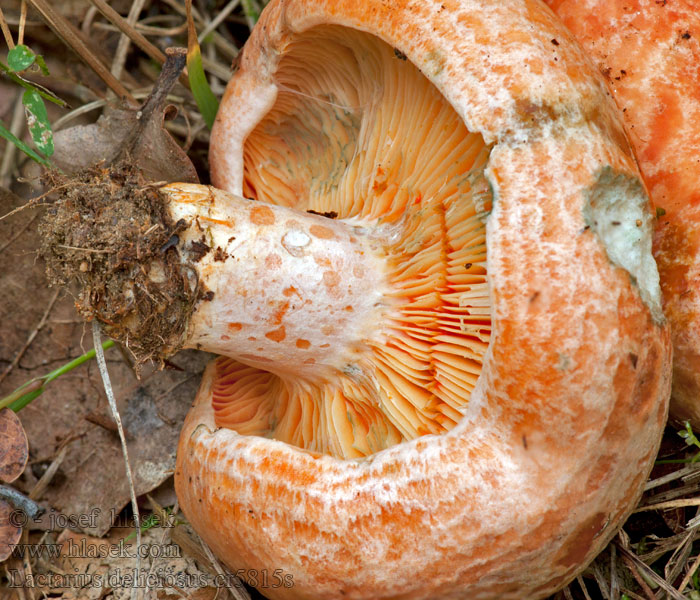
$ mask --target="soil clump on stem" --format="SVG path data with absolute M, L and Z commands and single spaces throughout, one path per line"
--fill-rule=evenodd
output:
M 106 335 L 122 343 L 134 355 L 137 365 L 149 360 L 161 362 L 182 347 L 193 305 L 204 295 L 198 285 L 198 273 L 193 265 L 182 262 L 177 248 L 178 234 L 188 224 L 173 221 L 167 209 L 167 201 L 156 184 L 147 182 L 132 162 L 125 160 L 113 166 L 96 165 L 69 177 L 57 171 L 46 172 L 46 185 L 53 190 L 54 201 L 50 203 L 39 229 L 42 239 L 40 251 L 47 264 L 47 275 L 51 285 L 69 285 L 76 281 L 80 289 L 76 297 L 76 309 L 88 322 L 97 319 Z

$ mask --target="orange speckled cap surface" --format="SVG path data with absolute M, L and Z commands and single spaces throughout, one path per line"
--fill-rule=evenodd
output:
M 674 346 L 674 369 L 671 414 L 679 420 L 690 419 L 695 427 L 700 427 L 700 71 L 700 4 L 695 0 L 572 1 L 548 0 L 549 4 L 572 31 L 605 76 L 619 106 L 652 200 L 660 213 L 655 232 L 654 254 L 659 265 L 665 312 L 671 324 Z

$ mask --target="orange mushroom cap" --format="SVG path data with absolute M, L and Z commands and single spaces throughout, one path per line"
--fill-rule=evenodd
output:
M 181 507 L 200 535 L 232 569 L 281 570 L 295 585 L 261 588 L 270 598 L 542 598 L 565 584 L 606 544 L 640 496 L 665 424 L 670 380 L 670 338 L 661 313 L 658 275 L 651 253 L 653 215 L 617 113 L 601 79 L 549 10 L 535 0 L 386 3 L 381 1 L 273 0 L 265 9 L 244 50 L 239 69 L 227 88 L 212 136 L 211 160 L 214 183 L 232 194 L 177 184 L 167 187 L 176 218 L 200 219 L 200 230 L 230 258 L 207 254 L 197 268 L 214 295 L 191 318 L 188 344 L 224 354 L 210 365 L 181 435 L 175 480 Z
M 696 428 L 700 426 L 700 246 L 700 68 L 700 3 L 693 1 L 639 0 L 628 1 L 615 0 L 547 0 L 549 4 L 574 34 L 606 77 L 610 88 L 620 108 L 652 200 L 659 212 L 654 241 L 654 254 L 659 266 L 665 313 L 671 325 L 674 348 L 674 368 L 671 414 L 679 420 L 690 419 Z

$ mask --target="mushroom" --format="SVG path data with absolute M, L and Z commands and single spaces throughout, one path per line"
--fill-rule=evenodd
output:
M 623 118 L 639 161 L 639 166 L 658 212 L 654 243 L 654 255 L 659 265 L 664 311 L 671 325 L 674 349 L 673 381 L 671 413 L 678 420 L 690 420 L 696 428 L 700 428 L 700 264 L 700 104 L 700 16 L 697 3 L 638 0 L 634 2 L 594 0 L 579 2 L 568 0 L 547 0 L 606 76 L 614 98 L 623 112 Z
M 606 545 L 638 500 L 657 451 L 666 416 L 670 382 L 670 336 L 661 312 L 658 274 L 651 253 L 653 215 L 622 125 L 602 79 L 549 10 L 536 0 L 387 3 L 382 1 L 274 0 L 264 10 L 223 99 L 212 136 L 211 160 L 214 188 L 175 183 L 164 187 L 174 221 L 187 224 L 177 240 L 181 256 L 194 262 L 206 297 L 190 317 L 186 344 L 223 355 L 209 365 L 180 437 L 175 478 L 180 507 L 216 555 L 272 598 L 541 598 L 565 585 Z

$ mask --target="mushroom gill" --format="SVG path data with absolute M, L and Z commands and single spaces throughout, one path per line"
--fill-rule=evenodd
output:
M 275 105 L 245 141 L 244 195 L 258 200 L 337 218 L 368 231 L 380 244 L 389 292 L 384 299 L 384 324 L 361 342 L 362 358 L 332 378 L 267 372 L 223 357 L 217 361 L 217 376 L 212 389 L 217 424 L 245 434 L 271 437 L 308 450 L 341 458 L 363 457 L 416 436 L 444 433 L 457 423 L 475 385 L 490 337 L 491 315 L 486 266 L 486 218 L 491 207 L 491 191 L 484 175 L 490 149 L 479 134 L 472 133 L 436 88 L 401 53 L 370 34 L 334 26 L 322 26 L 298 36 L 287 47 L 274 77 L 279 90 Z M 296 341 L 300 353 L 305 351 L 305 340 Z

